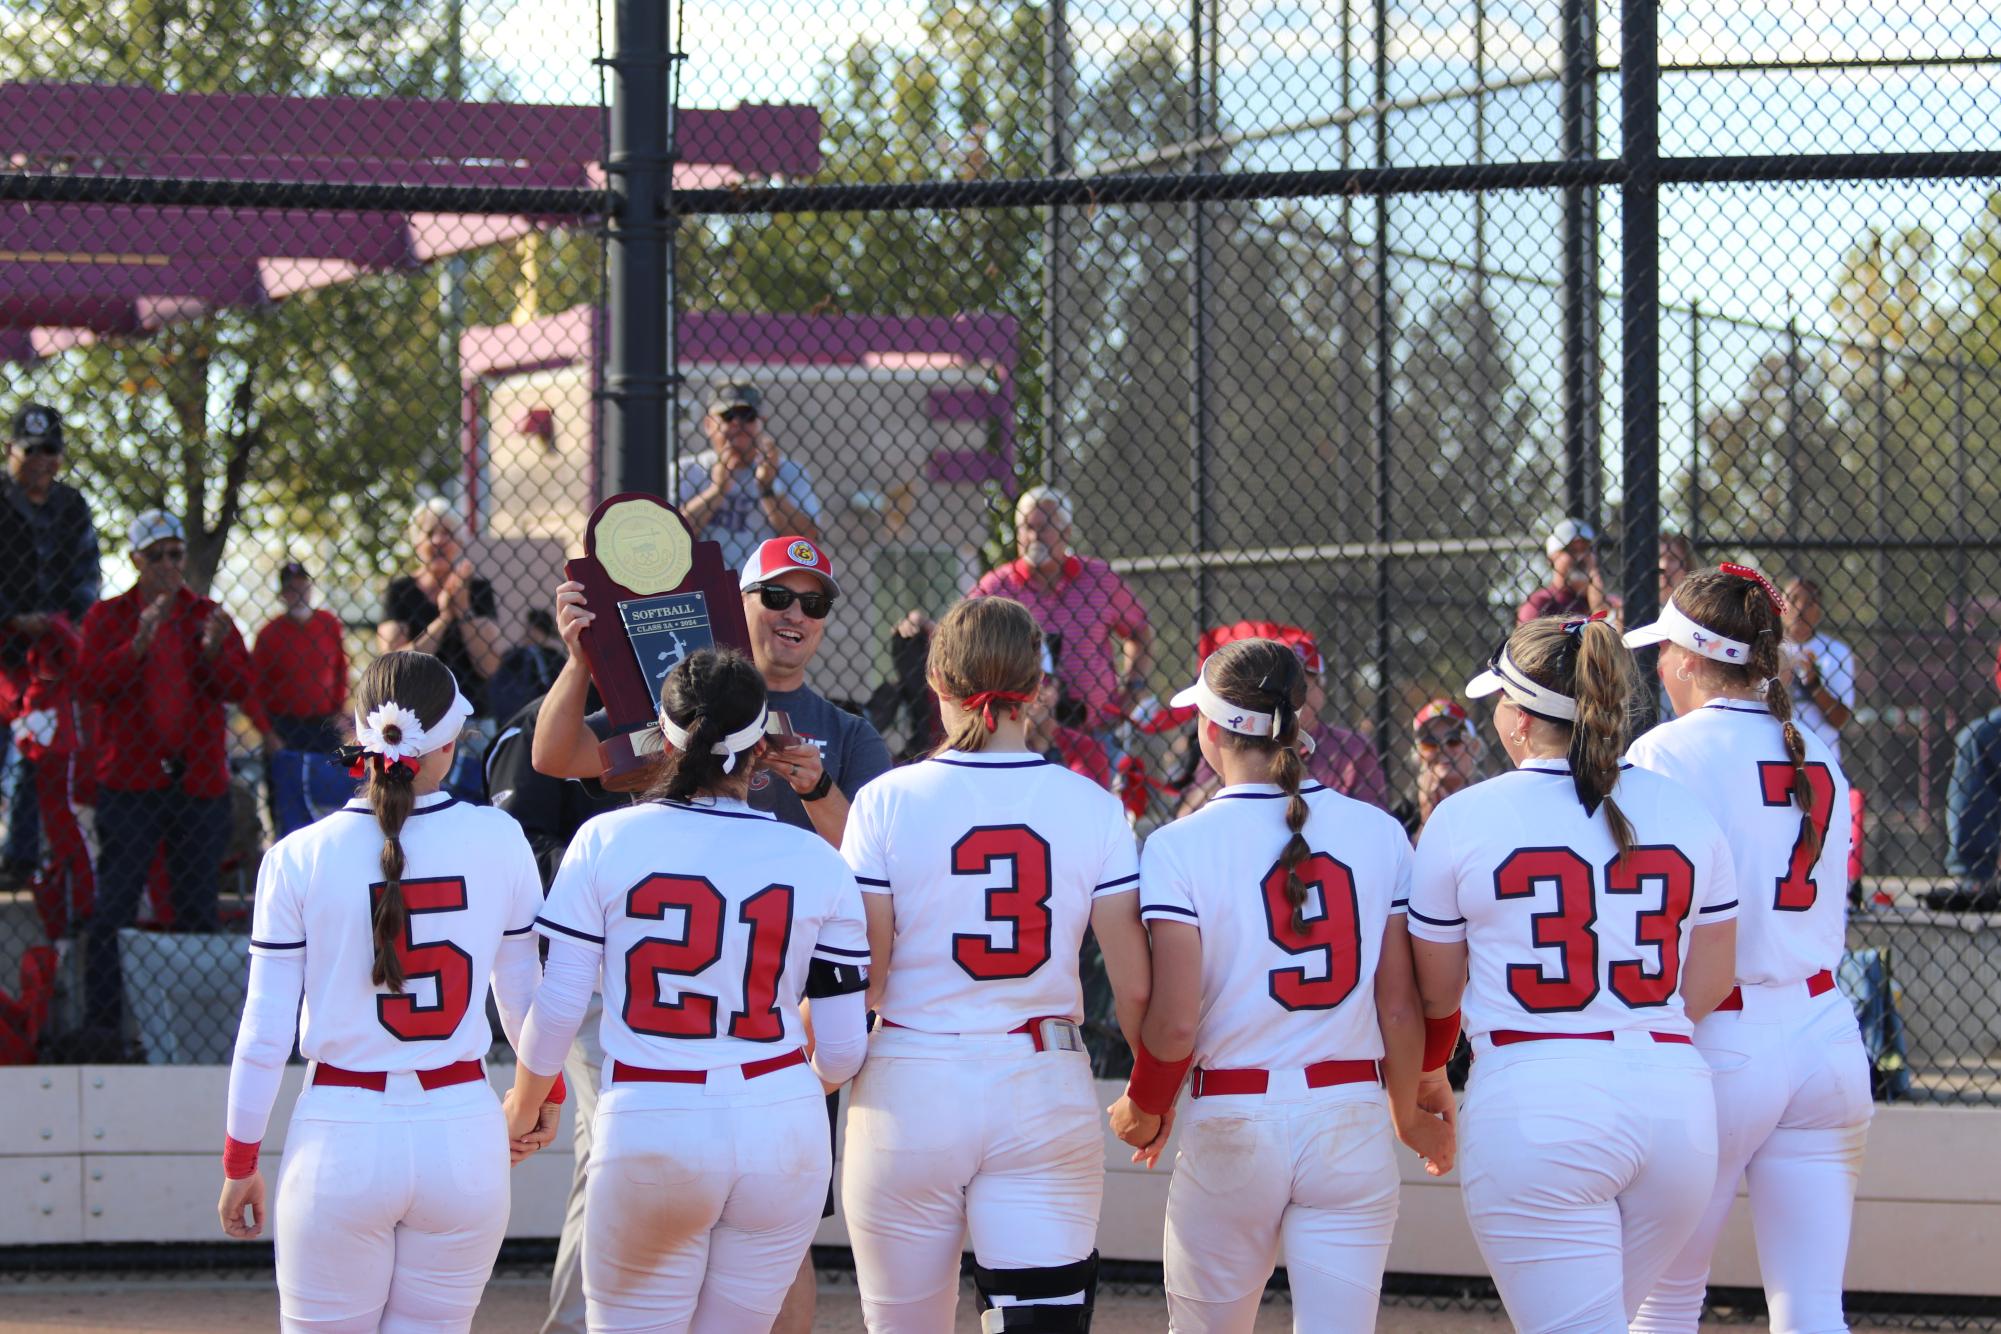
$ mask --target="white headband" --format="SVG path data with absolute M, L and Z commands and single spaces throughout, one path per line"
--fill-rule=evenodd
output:
M 723 759 L 722 770 L 726 775 L 734 771 L 738 753 L 749 749 L 764 738 L 768 712 L 766 707 L 761 706 L 758 715 L 742 728 L 727 735 L 710 747 L 710 753 Z M 663 712 L 660 717 L 660 728 L 667 742 L 676 750 L 685 751 L 692 736 L 691 731 L 677 724 Z
M 1230 702 L 1218 695 L 1206 683 L 1206 672 L 1209 659 L 1205 660 L 1196 682 L 1173 696 L 1170 704 L 1175 708 L 1195 707 L 1206 718 L 1227 730 L 1252 737 L 1272 737 L 1276 732 L 1274 714 L 1256 712 Z
M 1670 600 L 1654 622 L 1628 632 L 1623 638 L 1627 647 L 1642 647 L 1668 640 L 1697 654 L 1717 661 L 1740 666 L 1748 665 L 1751 650 L 1748 644 L 1724 637 L 1692 620 Z
M 473 712 L 472 706 L 459 690 L 454 679 L 454 699 L 446 712 L 431 728 L 425 729 L 415 711 L 392 700 L 384 703 L 364 716 L 358 711 L 353 715 L 356 743 L 364 753 L 380 755 L 387 762 L 421 758 L 456 740 Z M 399 732 L 396 742 L 385 741 L 384 732 L 393 727 Z
M 1486 669 L 1468 683 L 1465 692 L 1469 698 L 1478 698 L 1500 692 L 1526 711 L 1550 721 L 1572 723 L 1577 716 L 1577 705 L 1574 699 L 1534 682 L 1519 668 L 1504 644 Z

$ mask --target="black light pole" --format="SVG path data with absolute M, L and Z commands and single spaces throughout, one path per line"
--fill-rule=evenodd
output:
M 1591 426 L 1595 411 L 1596 354 L 1594 310 L 1596 303 L 1596 191 L 1576 184 L 1563 190 L 1561 241 L 1561 299 L 1563 487 L 1567 515 L 1596 522 L 1600 516 L 1591 513 L 1592 491 L 1588 475 L 1597 466 Z M 1561 12 L 1561 154 L 1566 161 L 1578 162 L 1596 156 L 1595 91 L 1596 63 L 1589 9 L 1596 0 L 1564 0 Z
M 1621 135 L 1625 178 L 1620 188 L 1623 229 L 1621 304 L 1623 399 L 1622 424 L 1624 503 L 1622 584 L 1626 625 L 1651 623 L 1658 611 L 1659 464 L 1660 452 L 1659 411 L 1659 168 L 1657 0 L 1622 0 Z
M 604 381 L 606 470 L 621 490 L 667 494 L 667 456 L 674 382 L 670 344 L 672 281 L 672 239 L 676 220 L 665 211 L 671 179 L 669 8 L 658 0 L 615 0 L 612 69 L 613 94 L 607 171 L 614 193 L 608 224 L 607 343 Z

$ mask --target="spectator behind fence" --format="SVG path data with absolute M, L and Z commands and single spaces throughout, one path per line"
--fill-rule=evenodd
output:
M 94 1055 L 115 1060 L 122 1054 L 123 999 L 117 932 L 132 924 L 156 850 L 164 846 L 173 926 L 182 931 L 213 931 L 217 926 L 218 877 L 231 832 L 225 704 L 247 700 L 252 690 L 249 656 L 233 620 L 218 604 L 188 588 L 183 575 L 187 553 L 181 521 L 163 510 L 147 510 L 132 520 L 127 535 L 139 581 L 130 591 L 95 605 L 85 617 L 79 676 L 82 698 L 98 706 L 97 757 L 99 856 L 96 903 L 86 943 L 86 1022 L 94 1031 Z
M 286 748 L 329 754 L 340 744 L 339 726 L 348 695 L 349 664 L 341 621 L 330 612 L 313 607 L 314 580 L 301 562 L 293 561 L 281 568 L 279 589 L 283 612 L 266 623 L 258 633 L 252 656 L 254 694 L 246 710 L 265 738 L 266 757 Z
M 1594 546 L 1597 531 L 1580 519 L 1567 518 L 1558 522 L 1545 540 L 1545 553 L 1552 569 L 1547 583 L 1534 590 L 1517 609 L 1517 624 L 1548 616 L 1586 615 L 1617 606 L 1617 599 L 1606 594 Z
M 1441 697 L 1429 701 L 1413 718 L 1413 747 L 1417 781 L 1415 800 L 1400 802 L 1392 809 L 1414 839 L 1441 800 L 1480 780 L 1484 746 L 1465 709 L 1453 699 Z
M 1242 638 L 1270 638 L 1290 646 L 1305 668 L 1306 696 L 1300 715 L 1300 735 L 1310 742 L 1310 751 L 1303 748 L 1306 778 L 1340 794 L 1387 810 L 1391 806 L 1387 780 L 1376 750 L 1366 737 L 1323 718 L 1327 705 L 1324 658 L 1313 636 L 1301 628 L 1271 621 L 1252 620 L 1213 629 L 1202 635 L 1198 648 L 1204 661 L 1221 645 Z M 1192 781 L 1181 796 L 1177 813 L 1185 816 L 1204 805 L 1222 783 L 1205 759 L 1197 765 Z
M 15 414 L 12 425 L 8 475 L 0 501 L 0 672 L 18 697 L 32 684 L 27 664 L 30 648 L 56 617 L 64 617 L 76 628 L 100 594 L 99 542 L 88 505 L 79 491 L 58 481 L 66 448 L 60 414 L 48 406 L 29 402 Z M 32 761 L 22 757 L 17 764 L 6 844 L 0 850 L 0 888 L 15 888 L 31 876 L 41 860 L 39 805 Z M 17 753 L 0 743 L 0 759 Z
M 820 504 L 805 466 L 784 456 L 765 429 L 761 395 L 754 385 L 724 382 L 712 391 L 702 426 L 711 448 L 683 462 L 678 485 L 679 508 L 697 537 L 719 542 L 727 565 L 740 569 L 764 542 L 786 533 L 820 542 Z
M 92 858 L 78 809 L 95 805 L 95 786 L 75 684 L 82 639 L 65 615 L 56 615 L 28 648 L 25 690 L 16 693 L 12 679 L 0 675 L 0 714 L 10 725 L 13 744 L 32 767 L 33 789 L 19 788 L 22 800 L 37 800 L 48 855 L 29 884 L 48 941 L 62 939 L 89 917 L 95 896 Z
M 1074 515 L 1069 497 L 1052 487 L 1038 486 L 1023 492 L 1014 507 L 1018 559 L 994 568 L 978 581 L 973 596 L 1005 596 L 1027 605 L 1045 634 L 1063 645 L 1057 659 L 1057 674 L 1064 697 L 1082 707 L 1078 725 L 1099 735 L 1108 733 L 1147 692 L 1147 674 L 1152 668 L 1152 631 L 1146 609 L 1106 561 L 1073 553 Z
M 1841 733 L 1851 718 L 1856 698 L 1854 655 L 1850 646 L 1820 631 L 1824 613 L 1819 585 L 1807 578 L 1795 578 L 1786 588 L 1785 634 L 1793 680 L 1794 708 L 1799 723 L 1819 736 L 1839 760 L 1842 754 Z
M 539 699 L 550 687 L 566 658 L 552 615 L 546 609 L 536 608 L 526 614 L 526 640 L 508 650 L 488 685 L 488 705 L 495 720 L 509 720 L 528 702 Z
M 418 564 L 417 572 L 390 580 L 377 636 L 378 653 L 409 649 L 436 655 L 452 673 L 478 716 L 488 716 L 485 685 L 501 662 L 501 637 L 496 620 L 497 606 L 491 582 L 478 576 L 465 553 L 461 528 L 446 500 L 435 498 L 418 507 L 407 529 Z
M 2001 706 L 1964 726 L 1956 735 L 1954 765 L 1948 794 L 1947 825 L 1949 842 L 1946 867 L 1959 884 L 1927 892 L 1927 905 L 1940 910 L 1991 912 L 2001 908 L 2001 823 Z M 1994 682 L 2001 690 L 2001 655 L 1997 655 Z
M 1105 748 L 1089 733 L 1062 725 L 1055 717 L 1060 691 L 1050 648 L 1046 640 L 1042 648 L 1042 677 L 1035 699 L 1028 705 L 1026 739 L 1029 749 L 1087 778 L 1109 791 L 1112 786 L 1112 769 Z

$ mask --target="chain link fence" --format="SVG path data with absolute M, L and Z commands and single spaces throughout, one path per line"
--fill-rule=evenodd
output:
M 1454 693 L 1526 605 L 1651 607 L 1688 568 L 1745 558 L 1796 588 L 1800 712 L 1841 750 L 1860 795 L 1846 990 L 1864 1018 L 1885 1100 L 2001 1102 L 2001 969 L 1994 954 L 2001 816 L 1996 440 L 2001 434 L 2000 28 L 1989 9 L 1948 0 L 1901 10 L 1829 0 L 1792 10 L 1701 0 L 1651 10 L 1587 0 L 1185 0 L 676 4 L 665 160 L 620 146 L 611 115 L 613 12 L 538 0 L 326 0 L 290 5 L 56 1 L 1 10 L 0 383 L 13 424 L 0 589 L 8 751 L 0 919 L 0 1062 L 224 1062 L 235 1030 L 258 857 L 276 837 L 347 799 L 330 747 L 352 675 L 384 647 L 441 651 L 481 710 L 451 788 L 486 800 L 485 753 L 546 687 L 562 657 L 546 613 L 592 507 L 645 465 L 735 564 L 763 537 L 802 534 L 825 545 L 843 592 L 816 637 L 809 681 L 909 756 L 934 735 L 920 667 L 925 623 L 974 587 L 1021 593 L 1061 638 L 1036 744 L 1123 794 L 1142 831 L 1201 801 L 1212 780 L 1159 702 L 1244 621 L 1280 626 L 1316 658 L 1317 776 L 1420 822 L 1437 794 L 1495 770 L 1499 748 L 1423 708 Z M 645 170 L 669 174 L 670 267 L 622 272 L 610 221 Z M 668 380 L 614 363 L 621 318 L 651 303 L 671 316 Z M 643 395 L 666 396 L 664 440 L 621 437 L 616 414 Z M 134 653 L 143 610 L 158 601 L 162 652 Z

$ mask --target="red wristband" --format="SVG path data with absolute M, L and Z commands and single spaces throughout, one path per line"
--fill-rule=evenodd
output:
M 1135 1046 L 1133 1070 L 1125 1094 L 1143 1111 L 1151 1115 L 1164 1116 L 1173 1106 L 1183 1079 L 1192 1062 L 1192 1053 L 1177 1062 L 1163 1062 L 1151 1054 L 1142 1041 Z
M 544 1099 L 544 1103 L 560 1105 L 566 1101 L 567 1093 L 564 1077 L 560 1072 Z
M 1428 1072 L 1445 1066 L 1456 1048 L 1461 1028 L 1461 1011 L 1455 1010 L 1451 1015 L 1440 1018 L 1428 1018 L 1424 1020 L 1425 1037 L 1421 1071 Z
M 223 1154 L 223 1164 L 226 1177 L 233 1180 L 246 1178 L 258 1171 L 258 1161 L 261 1142 L 244 1143 L 227 1137 Z

